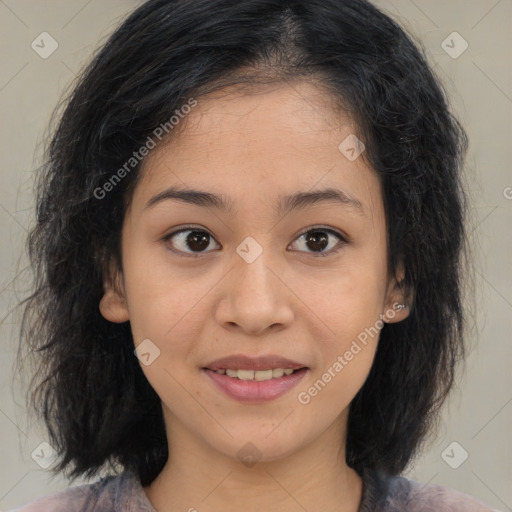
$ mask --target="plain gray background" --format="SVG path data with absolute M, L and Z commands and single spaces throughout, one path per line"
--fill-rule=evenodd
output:
M 512 215 L 511 129 L 512 109 L 512 0 L 377 0 L 376 4 L 400 23 L 415 39 L 423 42 L 432 65 L 443 82 L 451 100 L 452 108 L 467 130 L 470 140 L 465 172 L 472 203 L 470 237 L 474 252 L 476 284 L 476 329 L 470 337 L 471 351 L 465 372 L 444 411 L 438 435 L 406 475 L 416 480 L 446 485 L 475 496 L 502 511 L 512 511 L 512 342 L 512 246 L 511 237 Z M 2 352 L 0 367 L 0 509 L 5 510 L 68 487 L 65 477 L 53 477 L 36 462 L 38 453 L 45 450 L 45 432 L 41 425 L 30 425 L 26 417 L 24 399 L 25 391 L 20 384 L 13 385 L 13 362 L 17 345 L 18 314 L 14 307 L 23 294 L 23 279 L 14 278 L 27 265 L 23 247 L 25 236 L 33 218 L 33 171 L 40 163 L 41 145 L 50 116 L 61 95 L 94 50 L 139 2 L 124 0 L 0 0 L 1 65 L 0 76 L 0 100 L 2 161 L 0 196 L 0 224 L 2 247 L 0 259 L 0 340 Z M 48 32 L 59 45 L 53 53 L 43 59 L 30 45 L 39 41 L 43 32 Z

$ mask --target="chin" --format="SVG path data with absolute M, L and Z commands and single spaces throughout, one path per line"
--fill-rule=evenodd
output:
M 221 444 L 212 440 L 211 446 L 218 451 L 222 453 L 227 457 L 241 462 L 248 467 L 252 467 L 255 463 L 274 462 L 283 460 L 299 450 L 305 445 L 310 443 L 305 439 L 296 439 L 290 435 L 289 429 L 284 430 L 278 434 L 279 426 L 276 430 L 276 423 L 274 421 L 273 425 L 258 431 L 250 428 L 245 431 L 240 428 L 232 438 L 226 439 L 225 436 Z

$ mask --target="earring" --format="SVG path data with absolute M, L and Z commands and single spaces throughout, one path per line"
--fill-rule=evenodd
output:
M 397 310 L 399 311 L 405 309 L 406 309 L 407 306 L 404 304 L 398 304 L 396 307 Z

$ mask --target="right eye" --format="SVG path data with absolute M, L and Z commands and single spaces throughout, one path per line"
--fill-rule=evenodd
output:
M 194 228 L 185 228 L 174 232 L 164 237 L 163 240 L 167 242 L 171 251 L 176 253 L 181 256 L 186 257 L 199 257 L 204 253 L 213 251 L 205 251 L 211 243 L 213 241 L 220 247 L 211 234 L 202 229 Z

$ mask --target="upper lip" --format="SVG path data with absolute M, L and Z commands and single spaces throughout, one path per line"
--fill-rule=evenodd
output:
M 276 355 L 269 355 L 257 357 L 251 357 L 241 354 L 236 354 L 218 359 L 207 364 L 204 368 L 212 370 L 226 369 L 239 370 L 263 370 L 280 368 L 287 369 L 298 369 L 306 367 L 304 364 Z

